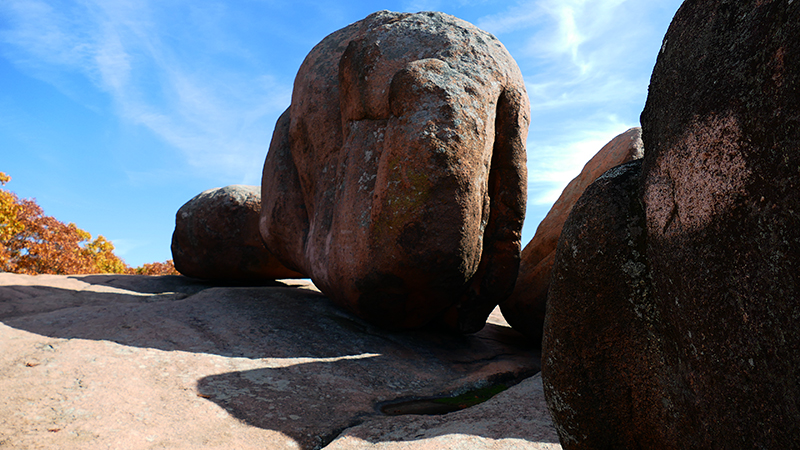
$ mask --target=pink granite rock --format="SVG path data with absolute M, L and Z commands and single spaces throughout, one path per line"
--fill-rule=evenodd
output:
M 257 186 L 233 185 L 209 190 L 197 195 L 181 207 L 176 215 L 176 224 L 172 239 L 171 249 L 175 266 L 181 274 L 199 279 L 237 281 L 253 281 L 289 278 L 305 278 L 300 273 L 287 269 L 269 252 L 262 241 L 258 227 L 259 216 L 261 208 L 260 190 Z
M 438 318 L 453 329 L 471 333 L 481 328 L 492 309 L 513 290 L 519 262 L 520 236 L 526 201 L 525 143 L 529 119 L 528 97 L 517 64 L 495 37 L 455 17 L 439 13 L 404 14 L 381 11 L 328 36 L 309 53 L 296 77 L 291 107 L 279 118 L 263 171 L 261 231 L 267 245 L 286 266 L 309 275 L 316 285 L 336 302 L 371 322 L 392 328 L 417 328 Z
M 462 410 L 443 415 L 414 415 L 373 418 L 344 432 L 328 446 L 326 450 L 436 450 L 442 449 L 453 450 L 507 449 L 524 450 L 561 450 L 560 444 L 544 400 L 541 377 L 536 375 L 498 394 L 484 403 Z
M 565 449 L 628 448 L 689 449 L 797 448 L 800 437 L 800 251 L 800 2 L 760 0 L 685 1 L 671 23 L 657 59 L 641 121 L 646 152 L 639 169 L 632 166 L 597 181 L 581 198 L 583 214 L 577 214 L 578 204 L 568 220 L 558 244 L 545 321 L 542 376 L 547 401 Z
M 295 449 L 320 449 L 352 426 L 373 420 L 385 427 L 404 422 L 404 416 L 386 417 L 378 406 L 391 400 L 455 394 L 499 380 L 519 381 L 539 371 L 538 352 L 526 347 L 497 313 L 480 333 L 464 336 L 420 330 L 397 332 L 383 331 L 334 305 L 306 280 L 290 280 L 275 286 L 217 287 L 182 276 L 157 277 L 114 275 L 65 276 L 0 274 L 0 448 L 57 450 L 64 449 Z M 488 439 L 497 450 L 532 448 L 534 440 L 554 438 L 538 384 L 528 385 L 520 395 L 492 398 L 493 410 L 513 411 L 518 420 L 535 419 L 530 428 L 482 426 L 500 422 L 486 413 L 460 414 L 460 442 Z M 375 438 L 389 444 L 395 434 Z M 519 399 L 530 394 L 537 400 Z
M 574 205 L 588 186 L 609 169 L 633 160 L 642 158 L 644 152 L 640 127 L 630 129 L 611 140 L 586 164 L 580 174 L 567 185 L 547 215 L 539 225 L 535 235 L 523 250 L 519 275 L 513 292 L 509 298 L 501 303 L 501 309 L 506 319 L 513 328 L 527 336 L 538 346 L 541 342 L 547 296 L 557 243 L 565 222 Z
M 662 397 L 653 384 L 665 369 L 662 362 L 648 352 L 647 330 L 640 326 L 641 315 L 651 313 L 645 306 L 649 295 L 644 244 L 644 215 L 638 196 L 642 160 L 638 160 L 613 169 L 591 184 L 576 203 L 562 231 L 556 253 L 548 297 L 543 346 L 549 364 L 543 374 L 549 397 L 549 404 L 565 448 L 660 448 L 646 435 L 654 430 L 650 415 L 652 405 Z M 687 444 L 679 442 L 677 448 Z

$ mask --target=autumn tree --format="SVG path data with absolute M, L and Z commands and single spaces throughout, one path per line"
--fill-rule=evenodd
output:
M 75 274 L 110 273 L 158 275 L 177 274 L 171 259 L 164 263 L 153 263 L 134 269 L 113 253 L 114 245 L 101 235 L 93 240 L 91 234 L 79 228 L 73 223 L 65 224 L 50 216 L 46 216 L 40 206 L 32 199 L 20 199 L 12 192 L 0 188 L 0 271 L 28 274 Z M 4 186 L 11 178 L 0 171 L 0 185 Z
M 168 260 L 165 262 L 160 262 L 148 263 L 134 269 L 133 268 L 133 273 L 141 275 L 148 275 L 152 276 L 163 275 L 178 275 L 179 273 L 176 269 L 172 260 Z
M 24 229 L 18 218 L 20 213 L 21 207 L 18 203 L 16 196 L 12 193 L 0 188 L 0 242 L 5 243 Z M 11 256 L 5 244 L 0 247 L 0 269 L 4 269 Z M 0 171 L 0 186 L 4 186 L 11 178 L 4 173 Z

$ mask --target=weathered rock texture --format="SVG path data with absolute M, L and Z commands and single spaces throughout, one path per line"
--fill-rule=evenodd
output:
M 800 45 L 800 1 L 686 1 L 679 10 L 665 38 L 653 74 L 642 122 L 645 155 L 638 181 L 635 166 L 609 174 L 589 188 L 571 213 L 559 241 L 548 302 L 543 347 L 543 379 L 546 398 L 565 449 L 631 448 L 796 448 L 800 438 L 800 252 Z
M 647 303 L 649 291 L 645 255 L 645 221 L 638 194 L 641 166 L 640 160 L 612 169 L 590 185 L 574 206 L 561 234 L 555 258 L 546 316 L 543 352 L 547 366 L 543 374 L 548 396 L 548 403 L 564 447 L 579 449 L 658 448 L 658 440 L 642 438 L 649 433 L 659 433 L 659 414 L 650 415 L 664 397 L 653 385 L 664 365 L 648 345 L 648 336 L 642 315 L 653 313 Z M 674 444 L 679 447 L 687 443 L 682 441 Z
M 521 343 L 519 335 L 503 323 L 498 311 L 482 331 L 468 337 L 424 331 L 386 332 L 340 309 L 303 280 L 256 287 L 215 287 L 181 276 L 29 276 L 0 273 L 0 449 L 155 449 L 312 449 L 324 446 L 340 434 L 363 439 L 361 447 L 424 449 L 427 441 L 417 439 L 405 416 L 384 417 L 377 408 L 382 401 L 456 393 L 496 380 L 522 378 L 538 371 L 538 354 Z M 427 430 L 426 439 L 446 440 L 458 448 L 473 442 L 488 442 L 497 450 L 548 448 L 557 436 L 549 424 L 541 390 L 535 381 L 519 384 L 477 410 L 469 409 L 436 418 L 437 429 Z M 518 424 L 531 417 L 531 426 L 513 429 L 497 421 L 513 412 Z M 370 430 L 373 422 L 376 430 L 397 431 L 364 435 L 355 424 Z
M 464 410 L 442 415 L 425 416 L 417 415 L 378 418 L 347 430 L 329 445 L 325 450 L 367 450 L 371 449 L 392 450 L 490 450 L 502 448 L 517 449 L 561 449 L 547 409 L 538 405 L 545 405 L 541 379 L 538 374 L 498 394 L 486 402 Z
M 174 263 L 178 271 L 187 276 L 209 280 L 254 281 L 284 278 L 304 278 L 302 274 L 285 268 L 269 251 L 263 243 L 258 226 L 261 207 L 261 197 L 259 186 L 233 185 L 202 192 L 181 207 L 176 215 L 176 226 L 173 234 L 171 247 Z
M 440 316 L 450 327 L 469 333 L 480 329 L 493 308 L 512 291 L 518 270 L 521 229 L 526 201 L 525 143 L 529 118 L 529 104 L 522 77 L 515 62 L 496 38 L 457 18 L 439 13 L 402 14 L 383 11 L 329 35 L 309 53 L 295 80 L 292 104 L 278 121 L 263 171 L 261 231 L 266 243 L 285 265 L 308 275 L 320 289 L 338 303 L 374 323 L 393 328 L 419 327 Z
M 511 326 L 525 335 L 537 346 L 541 343 L 547 296 L 557 243 L 565 222 L 573 206 L 588 186 L 605 172 L 614 167 L 643 157 L 644 151 L 641 135 L 641 128 L 636 127 L 630 129 L 611 140 L 586 164 L 580 174 L 569 183 L 546 216 L 539 225 L 534 236 L 522 252 L 519 275 L 512 295 L 500 304 L 503 315 Z

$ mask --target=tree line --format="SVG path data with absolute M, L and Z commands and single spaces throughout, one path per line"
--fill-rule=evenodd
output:
M 86 231 L 79 228 L 73 223 L 65 224 L 50 216 L 45 215 L 41 207 L 32 199 L 20 199 L 12 192 L 0 187 L 0 272 L 7 272 L 23 274 L 96 274 L 103 273 L 157 275 L 178 274 L 171 260 L 147 264 L 134 268 L 129 266 L 115 254 L 113 244 L 100 234 L 95 239 Z M 0 186 L 5 186 L 12 178 L 0 171 Z

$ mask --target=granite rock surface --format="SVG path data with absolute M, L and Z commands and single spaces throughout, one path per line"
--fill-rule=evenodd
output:
M 587 187 L 605 172 L 614 167 L 643 157 L 644 151 L 640 127 L 634 127 L 617 136 L 601 148 L 599 152 L 587 162 L 580 174 L 567 185 L 546 216 L 539 225 L 534 236 L 522 252 L 518 278 L 512 295 L 500 304 L 504 317 L 514 329 L 525 335 L 536 345 L 541 344 L 547 297 L 557 242 L 570 212 Z
M 565 449 L 627 448 L 692 449 L 723 448 L 796 448 L 800 439 L 800 251 L 800 33 L 800 1 L 684 1 L 667 32 L 652 75 L 647 102 L 641 118 L 645 154 L 638 176 L 635 169 L 595 182 L 599 190 L 586 198 L 589 216 L 571 213 L 558 244 L 544 330 L 542 378 L 547 401 Z
M 269 286 L 219 287 L 180 276 L 155 277 L 107 275 L 65 276 L 4 274 L 0 274 L 0 429 L 0 448 L 81 449 L 127 448 L 214 449 L 319 449 L 337 439 L 359 439 L 361 448 L 426 448 L 408 426 L 408 417 L 420 419 L 426 416 L 385 416 L 380 405 L 435 396 L 450 396 L 500 382 L 513 386 L 483 404 L 435 418 L 438 428 L 429 430 L 425 438 L 457 443 L 484 441 L 499 449 L 549 449 L 556 441 L 538 383 L 524 380 L 539 371 L 539 353 L 522 344 L 522 337 L 507 326 L 496 311 L 483 331 L 466 337 L 427 330 L 387 332 L 341 309 L 304 280 L 284 280 Z M 513 430 L 499 417 L 507 417 L 520 427 Z M 398 431 L 365 435 L 362 429 Z
M 261 195 L 259 186 L 233 185 L 203 191 L 183 205 L 176 214 L 176 223 L 172 238 L 171 250 L 175 267 L 181 274 L 195 278 L 222 281 L 254 281 L 284 278 L 305 278 L 302 274 L 285 268 L 263 244 L 258 226 L 261 207 Z
M 359 316 L 384 327 L 398 329 L 421 327 L 433 321 L 462 332 L 480 331 L 495 306 L 510 294 L 518 272 L 521 230 L 526 205 L 526 141 L 530 107 L 521 74 L 513 58 L 495 37 L 456 17 L 434 12 L 411 14 L 381 11 L 329 35 L 308 54 L 295 79 L 292 103 L 277 122 L 262 176 L 261 232 L 269 249 L 288 267 L 308 275 L 326 296 Z

